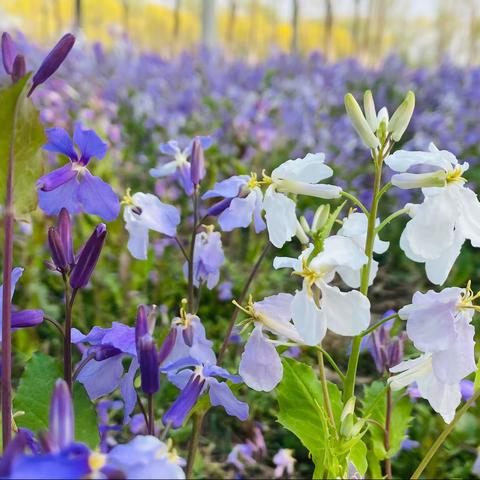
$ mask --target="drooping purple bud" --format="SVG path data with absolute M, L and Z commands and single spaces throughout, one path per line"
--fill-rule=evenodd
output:
M 97 361 L 102 361 L 107 359 L 118 355 L 123 352 L 119 349 L 110 345 L 99 345 L 93 347 L 89 349 L 89 353 L 95 353 L 94 359 Z
M 15 58 L 17 56 L 15 43 L 9 33 L 5 32 L 2 34 L 1 43 L 2 59 L 4 68 L 7 74 L 11 75 Z
M 234 198 L 226 198 L 211 206 L 208 210 L 207 213 L 208 216 L 217 216 L 219 215 L 229 207 L 233 199 Z
M 185 344 L 189 347 L 191 347 L 193 343 L 193 338 L 194 332 L 193 327 L 191 324 L 189 325 L 183 329 L 182 334 Z
M 26 75 L 26 64 L 24 56 L 20 54 L 18 54 L 15 58 L 12 68 L 11 79 L 12 77 L 12 82 L 15 83 Z
M 162 420 L 165 426 L 170 423 L 174 429 L 181 427 L 186 417 L 197 401 L 202 390 L 205 380 L 194 373 L 190 378 L 187 384 L 170 408 L 164 415 Z
M 173 349 L 176 341 L 177 333 L 177 328 L 172 328 L 164 340 L 159 350 L 158 355 L 158 362 L 159 366 L 162 365 L 166 358 L 169 356 Z
M 139 339 L 138 350 L 138 354 L 141 377 L 141 387 L 144 393 L 149 394 L 155 394 L 159 389 L 160 385 L 159 376 L 160 376 L 157 349 L 153 338 L 147 334 Z
M 87 285 L 99 258 L 105 239 L 107 231 L 105 224 L 99 224 L 85 244 L 78 258 L 75 266 L 72 271 L 70 282 L 71 287 L 75 289 L 83 288 Z
M 74 440 L 74 420 L 72 398 L 67 384 L 63 379 L 58 379 L 55 386 L 51 401 L 49 419 L 49 431 L 51 439 L 58 450 L 62 450 L 70 445 Z
M 66 258 L 66 260 L 69 266 L 73 267 L 75 262 L 73 246 L 71 221 L 69 213 L 66 208 L 62 208 L 59 214 L 58 219 L 58 232 L 63 246 L 63 250 Z
M 3 455 L 0 460 L 0 478 L 9 478 L 10 476 L 12 466 L 17 457 L 23 454 L 28 444 L 28 434 L 22 430 L 20 430 L 15 437 L 6 447 L 4 451 Z
M 63 36 L 48 54 L 33 77 L 32 81 L 32 85 L 27 96 L 30 96 L 37 86 L 45 82 L 61 65 L 72 48 L 75 42 L 75 38 L 72 34 L 68 33 Z
M 199 184 L 205 175 L 205 165 L 204 152 L 202 147 L 201 142 L 199 137 L 195 137 L 192 147 L 191 160 L 191 181 L 195 186 Z
M 44 316 L 43 310 L 22 310 L 20 311 L 12 312 L 11 321 L 11 325 L 12 329 L 32 327 L 37 325 L 43 322 Z
M 50 227 L 48 231 L 48 242 L 52 257 L 52 260 L 57 270 L 61 272 L 67 272 L 68 264 L 64 248 L 58 229 L 55 227 Z

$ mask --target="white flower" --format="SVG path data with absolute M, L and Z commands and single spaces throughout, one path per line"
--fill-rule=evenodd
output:
M 337 234 L 347 237 L 353 240 L 357 246 L 363 250 L 365 248 L 368 226 L 368 218 L 364 213 L 356 212 L 352 212 L 343 222 L 342 227 L 338 230 Z M 361 281 L 361 269 L 354 270 L 348 266 L 341 266 L 336 269 L 345 283 L 352 288 L 359 288 Z M 374 240 L 373 251 L 379 254 L 385 253 L 389 246 L 389 242 L 380 240 L 377 234 Z M 372 259 L 369 278 L 369 285 L 372 285 L 378 270 L 378 262 Z M 379 223 L 379 219 L 376 220 L 376 227 Z
M 266 215 L 266 221 L 270 240 L 274 246 L 280 248 L 295 235 L 297 228 L 297 220 L 295 212 L 295 202 L 286 196 L 287 193 L 307 195 L 326 199 L 339 198 L 342 188 L 331 185 L 317 183 L 333 175 L 332 169 L 324 164 L 325 157 L 323 153 L 313 154 L 309 153 L 305 157 L 287 161 L 272 171 L 271 182 L 265 194 L 263 205 Z
M 131 196 L 128 192 L 125 200 L 124 219 L 126 223 L 126 228 L 129 233 L 128 249 L 135 258 L 143 260 L 147 259 L 147 251 L 149 236 L 149 230 L 153 230 L 173 237 L 176 233 L 176 228 L 180 221 L 180 216 L 178 211 L 175 207 L 162 203 L 159 198 L 154 195 L 138 192 Z
M 325 239 L 324 250 L 308 263 L 308 259 L 313 249 L 312 245 L 302 253 L 298 260 L 286 257 L 278 257 L 274 259 L 274 268 L 293 268 L 296 274 L 304 278 L 302 290 L 296 292 L 291 307 L 293 323 L 306 345 L 316 345 L 321 342 L 326 333 L 327 328 L 340 335 L 353 336 L 367 328 L 370 321 L 370 303 L 367 297 L 357 291 L 341 292 L 337 287 L 333 287 L 327 284 L 333 280 L 335 273 L 343 266 L 357 271 L 367 262 L 367 258 L 362 249 L 349 238 L 337 235 Z M 312 286 L 317 287 L 321 296 L 316 302 Z
M 411 205 L 410 214 L 412 218 L 407 224 L 400 240 L 400 245 L 407 257 L 414 261 L 425 263 L 427 276 L 431 282 L 439 285 L 444 283 L 466 239 L 470 240 L 474 247 L 480 247 L 480 204 L 475 193 L 464 185 L 466 181 L 461 175 L 469 168 L 467 162 L 460 165 L 454 155 L 446 151 L 440 151 L 431 143 L 429 152 L 414 152 L 398 151 L 386 159 L 386 163 L 395 171 L 404 172 L 414 165 L 426 165 L 436 169 L 431 173 L 403 173 L 392 176 L 392 183 L 402 188 L 412 188 L 423 186 L 424 200 L 421 205 Z

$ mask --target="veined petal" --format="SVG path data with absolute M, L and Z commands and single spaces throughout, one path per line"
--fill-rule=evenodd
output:
M 367 297 L 355 290 L 348 292 L 342 292 L 336 287 L 331 287 L 322 281 L 320 288 L 322 292 L 321 307 L 324 313 L 328 328 L 339 335 L 350 336 L 357 335 L 368 327 L 370 320 L 370 303 Z
M 100 160 L 103 159 L 106 154 L 108 146 L 96 133 L 94 130 L 88 129 L 83 129 L 80 123 L 76 123 L 74 128 L 73 139 L 74 143 L 77 145 L 81 155 L 80 162 L 85 166 L 93 156 Z
M 282 194 L 277 192 L 270 186 L 265 194 L 263 206 L 265 210 L 267 227 L 271 243 L 278 248 L 280 248 L 295 235 L 297 226 L 296 209 L 296 205 L 294 201 Z
M 66 130 L 60 127 L 55 127 L 53 128 L 46 129 L 45 133 L 46 133 L 48 142 L 44 147 L 43 146 L 44 150 L 65 155 L 73 161 L 77 160 L 77 154 L 75 151 L 74 146 L 72 140 L 70 136 Z

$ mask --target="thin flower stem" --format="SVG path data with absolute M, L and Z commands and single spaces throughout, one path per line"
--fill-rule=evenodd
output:
M 393 213 L 387 217 L 376 227 L 375 232 L 377 234 L 386 226 L 392 221 L 396 218 L 400 216 L 409 212 L 409 208 L 403 208 Z
M 368 220 L 367 234 L 365 245 L 365 253 L 368 259 L 366 264 L 363 268 L 361 274 L 361 283 L 360 292 L 367 297 L 368 292 L 370 272 L 373 256 L 373 248 L 376 235 L 375 230 L 375 224 L 377 216 L 379 196 L 381 186 L 381 182 L 383 155 L 383 148 L 379 155 L 374 157 L 375 172 L 372 203 Z M 351 352 L 349 360 L 343 394 L 343 399 L 345 402 L 354 395 L 356 376 L 358 366 L 362 336 L 359 335 L 353 338 Z
M 138 391 L 136 391 L 137 403 L 144 418 L 145 424 L 148 432 L 149 426 L 149 421 L 148 416 L 140 397 L 138 393 Z
M 196 453 L 200 439 L 203 420 L 205 413 L 195 413 L 193 417 L 193 424 L 192 435 L 188 453 L 186 471 L 186 478 L 191 480 Z
M 155 426 L 154 409 L 153 396 L 152 394 L 148 394 L 148 431 L 149 435 L 155 435 Z
M 345 376 L 338 366 L 334 360 L 321 346 L 317 346 L 316 348 L 322 353 L 325 358 L 333 368 L 340 378 L 343 383 L 345 380 Z
M 377 198 L 379 201 L 381 197 L 392 187 L 392 183 L 389 181 L 381 188 L 377 196 Z
M 335 420 L 332 409 L 328 388 L 323 357 L 323 353 L 319 350 L 317 350 L 317 354 L 319 369 L 320 382 L 321 382 L 324 401 L 325 407 L 331 424 L 335 431 L 336 436 L 339 436 L 336 427 Z
M 165 441 L 165 440 L 170 429 L 172 424 L 173 423 L 169 422 L 165 426 L 162 432 L 160 439 L 162 442 Z
M 367 329 L 362 332 L 361 332 L 359 336 L 364 337 L 368 335 L 385 323 L 393 319 L 400 318 L 397 312 L 393 314 L 383 318 Z
M 72 376 L 72 384 L 74 384 L 78 377 L 81 371 L 91 360 L 95 358 L 95 353 L 91 353 L 80 362 L 74 372 Z
M 454 418 L 452 422 L 448 424 L 432 445 L 411 477 L 411 480 L 415 480 L 419 478 L 437 451 L 442 445 L 445 440 L 454 429 L 456 425 L 462 417 L 468 410 L 480 397 L 480 388 L 472 396 L 462 407 L 457 413 Z
M 44 319 L 51 324 L 61 333 L 62 337 L 65 335 L 62 327 L 57 321 L 50 317 L 46 316 L 44 316 Z
M 72 311 L 77 291 L 77 289 L 71 289 L 68 277 L 64 274 L 63 276 L 65 288 L 65 315 L 64 338 L 64 378 L 71 392 L 72 390 L 72 353 L 71 340 L 72 318 Z
M 391 459 L 388 455 L 390 448 L 391 421 L 393 408 L 392 399 L 391 389 L 387 388 L 386 395 L 386 417 L 385 421 L 384 442 L 385 450 L 387 453 L 387 457 L 384 462 L 386 476 L 388 480 L 392 480 L 392 466 Z
M 180 249 L 186 261 L 189 262 L 189 257 L 181 241 L 178 237 L 179 236 L 175 236 L 173 237 Z
M 369 215 L 368 209 L 365 206 L 358 198 L 351 194 L 345 191 L 341 191 L 341 195 L 349 200 L 360 208 L 364 214 L 368 217 Z
M 193 223 L 191 239 L 190 244 L 190 251 L 188 257 L 188 305 L 189 313 L 194 313 L 194 274 L 193 270 L 194 266 L 194 259 L 195 243 L 198 225 L 198 192 L 196 187 L 192 196 L 193 208 Z
M 260 255 L 253 267 L 251 272 L 246 282 L 238 300 L 238 304 L 236 305 L 231 318 L 221 347 L 218 356 L 217 364 L 220 364 L 224 356 L 226 350 L 228 346 L 230 338 L 234 325 L 239 313 L 240 309 L 238 306 L 243 304 L 245 300 L 252 282 L 258 272 L 259 268 L 267 253 L 270 247 L 270 243 L 268 241 Z
M 13 265 L 13 245 L 14 223 L 14 148 L 16 135 L 18 110 L 20 102 L 17 100 L 15 107 L 11 136 L 9 146 L 9 151 L 7 168 L 6 191 L 4 221 L 3 268 L 2 323 L 2 371 L 1 378 L 2 382 L 1 391 L 2 415 L 2 431 L 3 449 L 4 451 L 11 439 L 12 433 L 12 389 L 11 385 L 12 363 L 11 352 L 12 348 L 11 341 L 11 294 L 12 290 L 11 281 L 11 277 Z

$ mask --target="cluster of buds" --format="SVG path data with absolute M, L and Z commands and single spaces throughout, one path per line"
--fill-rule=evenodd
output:
M 68 33 L 61 38 L 45 58 L 39 68 L 33 76 L 31 85 L 27 96 L 30 96 L 37 87 L 44 82 L 60 67 L 72 48 L 75 42 L 75 38 L 72 34 Z M 7 32 L 3 32 L 1 40 L 1 48 L 3 65 L 6 72 L 11 77 L 13 84 L 26 75 L 26 63 L 24 55 L 17 52 L 16 46 L 11 36 Z
M 160 386 L 160 375 L 159 368 L 171 352 L 175 344 L 177 332 L 176 328 L 172 328 L 158 350 L 153 336 L 156 320 L 156 308 L 154 307 L 148 312 L 146 305 L 139 305 L 137 312 L 137 316 L 135 328 L 135 336 L 137 356 L 139 362 L 141 378 L 141 386 L 142 390 L 145 394 L 152 395 L 158 391 Z
M 363 100 L 364 106 L 364 113 L 352 94 L 348 93 L 345 97 L 345 107 L 348 114 L 356 131 L 366 146 L 374 150 L 383 148 L 387 143 L 398 142 L 401 138 L 409 125 L 415 105 L 415 96 L 413 92 L 409 91 L 404 100 L 390 118 L 387 110 L 384 106 L 377 114 L 372 93 L 370 90 L 366 90 Z
M 69 277 L 70 285 L 73 289 L 78 289 L 83 288 L 87 285 L 96 265 L 103 247 L 107 231 L 104 223 L 97 225 L 89 238 L 81 249 L 77 256 L 74 255 L 72 235 L 72 228 L 70 216 L 67 210 L 64 208 L 59 212 L 57 227 L 49 227 L 48 236 L 48 241 L 52 257 L 52 261 L 47 261 L 46 264 L 49 269 L 60 272 L 65 278 Z

